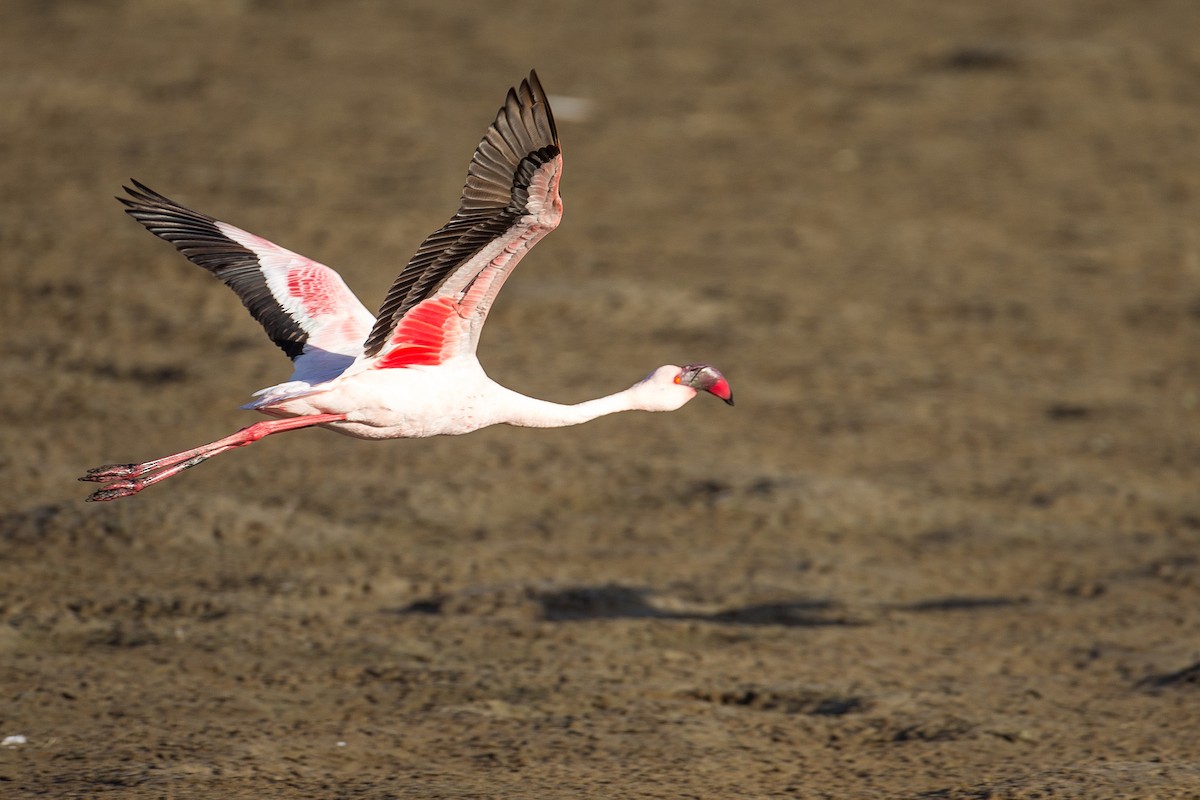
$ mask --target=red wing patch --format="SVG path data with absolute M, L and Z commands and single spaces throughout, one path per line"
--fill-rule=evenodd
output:
M 327 316 L 339 314 L 340 286 L 334 286 L 328 269 L 307 265 L 291 269 L 287 275 L 287 286 L 289 294 L 301 302 L 305 311 L 314 320 Z
M 458 324 L 461 320 L 459 304 L 449 297 L 427 299 L 413 307 L 401 320 L 389 340 L 388 348 L 376 364 L 376 368 L 403 368 L 413 366 L 434 366 L 440 364 L 455 350 L 460 333 Z

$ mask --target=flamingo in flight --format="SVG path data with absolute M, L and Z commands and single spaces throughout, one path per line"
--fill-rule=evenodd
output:
M 238 228 L 182 206 L 136 181 L 121 200 L 130 216 L 230 287 L 274 342 L 293 362 L 294 372 L 286 382 L 260 390 L 246 407 L 274 417 L 207 444 L 143 463 L 106 465 L 92 469 L 79 480 L 104 484 L 86 499 L 101 502 L 131 496 L 214 456 L 281 432 L 317 426 L 364 440 L 463 434 L 498 423 L 536 428 L 571 426 L 619 411 L 676 411 L 703 390 L 733 405 L 731 388 L 721 372 L 709 364 L 662 365 L 628 389 L 570 406 L 528 397 L 497 384 L 486 375 L 475 354 L 480 333 L 497 293 L 522 256 L 560 223 L 563 207 L 558 189 L 563 160 L 549 101 L 534 71 L 508 96 L 473 155 L 458 210 L 448 223 L 427 237 L 389 289 L 377 318 L 371 315 L 334 270 Z

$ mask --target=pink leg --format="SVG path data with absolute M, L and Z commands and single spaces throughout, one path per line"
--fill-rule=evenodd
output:
M 343 414 L 324 414 L 258 422 L 228 436 L 205 445 L 161 458 L 137 464 L 113 464 L 91 469 L 79 480 L 105 483 L 105 487 L 90 495 L 86 500 L 91 502 L 112 500 L 133 495 L 145 488 L 180 473 L 218 454 L 252 443 L 272 434 L 346 419 Z

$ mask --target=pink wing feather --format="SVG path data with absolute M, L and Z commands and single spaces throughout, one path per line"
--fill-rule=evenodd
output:
M 549 102 L 535 72 L 516 89 L 510 89 L 505 102 L 473 155 L 459 209 L 451 221 L 428 237 L 392 285 L 364 347 L 364 357 L 376 369 L 439 364 L 455 355 L 474 352 L 487 314 L 504 281 L 527 251 L 560 223 L 562 210 L 558 189 L 562 166 L 561 150 Z
M 437 365 L 456 355 L 474 352 L 490 307 L 507 277 L 526 252 L 559 224 L 563 208 L 558 189 L 563 160 L 548 98 L 534 72 L 512 90 L 473 155 L 457 214 L 444 226 L 427 237 L 390 289 L 376 321 L 334 270 L 245 231 L 185 207 L 135 181 L 128 198 L 119 198 L 131 216 L 231 287 L 271 339 L 296 363 L 292 380 L 314 383 L 336 376 L 357 358 L 374 369 Z
M 126 211 L 153 233 L 174 245 L 182 254 L 230 286 L 272 340 L 296 363 L 293 379 L 316 380 L 318 374 L 337 373 L 361 354 L 363 343 L 375 320 L 350 290 L 336 271 L 255 235 L 185 207 L 135 181 L 134 188 L 126 188 L 130 198 L 119 198 L 127 207 Z

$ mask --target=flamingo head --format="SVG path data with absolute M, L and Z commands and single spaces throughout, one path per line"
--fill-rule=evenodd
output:
M 727 381 L 721 372 L 712 366 L 704 364 L 693 364 L 685 366 L 665 365 L 658 368 L 630 390 L 636 398 L 631 408 L 653 411 L 673 411 L 683 406 L 701 391 L 709 392 L 729 404 L 733 404 L 732 392 Z
M 681 368 L 673 383 L 689 387 L 697 391 L 706 391 L 722 400 L 729 405 L 734 405 L 734 401 L 731 388 L 725 376 L 715 367 L 705 364 L 691 364 Z

